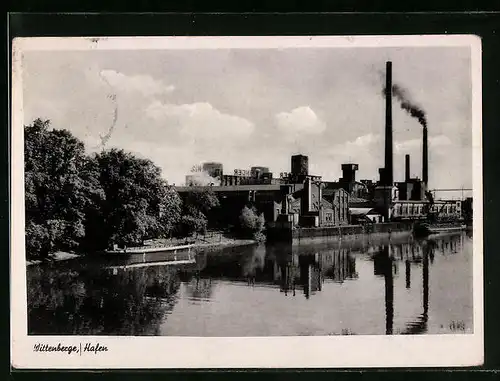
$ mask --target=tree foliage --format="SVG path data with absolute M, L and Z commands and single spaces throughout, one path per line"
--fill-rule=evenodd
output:
M 203 233 L 206 231 L 211 211 L 219 206 L 219 200 L 211 188 L 208 186 L 206 187 L 192 187 L 187 193 L 184 200 L 182 214 L 182 218 L 178 228 L 178 233 L 183 236 L 190 235 L 194 233 Z
M 133 155 L 122 150 L 113 149 L 96 154 L 92 159 L 95 160 L 99 175 L 99 181 L 104 193 L 104 197 L 96 209 L 93 223 L 97 222 L 96 226 L 102 227 L 101 231 L 94 231 L 97 240 L 101 246 L 114 244 L 123 245 L 133 245 L 140 244 L 144 239 L 168 236 L 180 219 L 181 201 L 176 191 L 168 186 L 161 176 L 161 170 L 149 160 L 138 158 Z
M 148 159 L 139 158 L 123 150 L 113 149 L 90 155 L 86 155 L 84 144 L 68 131 L 51 129 L 49 120 L 36 119 L 32 125 L 25 126 L 25 172 L 26 250 L 29 257 L 44 257 L 58 250 L 78 250 L 86 251 L 101 250 L 116 244 L 120 246 L 140 245 L 145 239 L 169 237 L 175 231 L 183 235 L 189 235 L 195 232 L 203 232 L 207 229 L 210 213 L 219 206 L 219 200 L 210 187 L 195 187 L 187 194 L 183 203 L 175 189 L 169 186 L 161 177 L 161 169 Z
M 192 215 L 196 215 L 197 213 L 201 213 L 206 216 L 210 213 L 211 210 L 219 206 L 219 201 L 215 193 L 211 188 L 212 187 L 206 186 L 208 187 L 191 187 L 187 194 L 184 204 L 184 210 L 185 214 Z
M 26 249 L 28 257 L 44 257 L 58 250 L 82 250 L 104 249 L 114 243 L 121 245 L 139 245 L 144 239 L 168 236 L 180 221 L 182 201 L 176 191 L 161 178 L 161 170 L 149 160 L 138 158 L 122 150 L 113 149 L 90 156 L 86 155 L 84 144 L 66 130 L 50 130 L 50 122 L 38 119 L 29 126 L 25 126 L 25 199 L 26 221 Z
M 250 208 L 246 205 L 242 210 L 240 216 L 240 222 L 241 228 L 244 234 L 252 237 L 258 240 L 263 240 L 263 232 L 265 224 L 264 214 L 262 213 L 259 214 L 255 208 Z
M 29 126 L 25 126 L 25 195 L 27 251 L 30 256 L 44 256 L 58 249 L 73 249 L 78 246 L 85 234 L 83 227 L 84 217 L 84 211 L 91 201 L 92 189 L 92 182 L 88 182 L 85 170 L 87 163 L 83 143 L 76 138 L 68 130 L 49 130 L 50 122 L 37 119 Z

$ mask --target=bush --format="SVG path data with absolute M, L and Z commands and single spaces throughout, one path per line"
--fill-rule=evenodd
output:
M 181 236 L 189 236 L 195 233 L 205 233 L 207 224 L 207 220 L 205 219 L 204 215 L 200 213 L 196 216 L 190 215 L 185 215 L 181 217 L 180 226 L 180 230 L 179 232 Z
M 258 214 L 256 209 L 245 206 L 242 210 L 240 216 L 240 224 L 242 231 L 245 236 L 251 237 L 256 240 L 260 242 L 265 241 L 265 236 L 263 232 L 265 224 L 265 221 L 263 213 Z
M 26 241 L 26 251 L 27 257 L 32 258 L 37 258 L 39 259 L 47 257 L 50 252 L 50 245 L 49 232 L 46 226 L 29 221 L 27 224 L 25 232 Z

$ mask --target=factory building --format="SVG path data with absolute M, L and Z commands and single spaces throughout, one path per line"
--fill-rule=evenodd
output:
M 337 181 L 323 181 L 322 177 L 309 174 L 309 157 L 300 154 L 291 156 L 291 171 L 282 173 L 276 179 L 268 166 L 254 166 L 247 170 L 236 170 L 231 174 L 224 174 L 222 163 L 204 163 L 201 169 L 212 178 L 221 180 L 210 182 L 212 190 L 218 194 L 221 202 L 221 213 L 226 215 L 225 218 L 236 223 L 240 211 L 246 205 L 254 206 L 265 215 L 266 222 L 271 226 L 292 227 L 298 226 L 303 227 L 338 226 L 353 223 L 377 223 L 398 220 L 415 220 L 427 218 L 431 215 L 438 219 L 454 219 L 462 217 L 462 207 L 472 214 L 472 201 L 464 203 L 455 201 L 434 201 L 428 190 L 428 138 L 427 125 L 423 122 L 422 135 L 422 179 L 410 176 L 410 155 L 405 155 L 405 181 L 395 182 L 393 166 L 392 73 L 392 62 L 386 62 L 385 102 L 385 138 L 384 167 L 379 169 L 379 181 L 366 180 L 356 181 L 356 171 L 360 170 L 357 163 L 341 163 L 342 177 Z M 177 187 L 180 193 L 188 191 L 190 187 Z
M 268 167 L 253 167 L 249 170 L 235 170 L 233 175 L 221 174 L 221 185 L 208 184 L 218 196 L 220 202 L 219 215 L 220 221 L 230 225 L 237 224 L 241 209 L 245 206 L 255 206 L 259 212 L 264 213 L 265 220 L 269 225 L 278 224 L 290 227 L 296 226 L 311 227 L 344 225 L 349 223 L 349 212 L 348 207 L 349 193 L 342 188 L 328 189 L 323 193 L 325 185 L 320 176 L 309 175 L 308 157 L 303 155 L 293 155 L 291 159 L 291 173 L 282 173 L 279 179 L 273 177 Z M 181 196 L 190 190 L 191 186 L 175 187 Z M 217 170 L 222 170 L 222 166 L 210 166 L 211 174 L 220 174 Z
M 342 188 L 337 189 L 325 189 L 323 192 L 323 202 L 321 222 L 321 226 L 331 226 L 346 225 L 350 223 L 349 218 L 349 201 L 350 197 L 349 193 Z
M 440 220 L 454 220 L 462 218 L 462 203 L 451 200 L 434 201 L 428 190 L 428 134 L 427 125 L 423 122 L 422 131 L 422 179 L 410 177 L 410 156 L 405 154 L 405 178 L 403 182 L 394 182 L 393 173 L 393 149 L 392 126 L 392 62 L 386 62 L 386 75 L 385 98 L 386 103 L 385 124 L 385 166 L 379 170 L 380 180 L 374 189 L 372 198 L 375 210 L 384 216 L 385 220 L 398 220 L 409 219 L 413 220 L 424 219 L 430 216 Z

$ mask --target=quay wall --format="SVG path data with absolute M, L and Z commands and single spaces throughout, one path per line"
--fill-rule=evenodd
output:
M 330 227 L 296 228 L 291 228 L 281 227 L 271 228 L 267 230 L 267 240 L 271 242 L 293 242 L 306 241 L 321 239 L 356 239 L 360 237 L 369 235 L 380 236 L 391 234 L 396 235 L 408 234 L 412 232 L 413 224 L 410 222 L 390 222 L 388 223 L 379 223 L 367 225 L 349 225 Z

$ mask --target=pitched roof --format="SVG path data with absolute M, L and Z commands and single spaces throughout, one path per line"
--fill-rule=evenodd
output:
M 323 198 L 321 202 L 321 204 L 323 208 L 327 208 L 331 209 L 333 208 L 333 204 L 327 200 Z
M 370 215 L 379 214 L 374 209 L 369 207 L 365 208 L 361 207 L 356 207 L 352 208 L 349 208 L 349 211 L 351 215 L 361 216 L 364 215 Z
M 371 201 L 363 198 L 355 197 L 350 197 L 349 200 L 349 204 L 362 203 L 371 203 Z
M 322 194 L 325 196 L 331 196 L 335 194 L 335 193 L 339 191 L 343 191 L 347 193 L 343 188 L 326 188 L 322 190 Z

